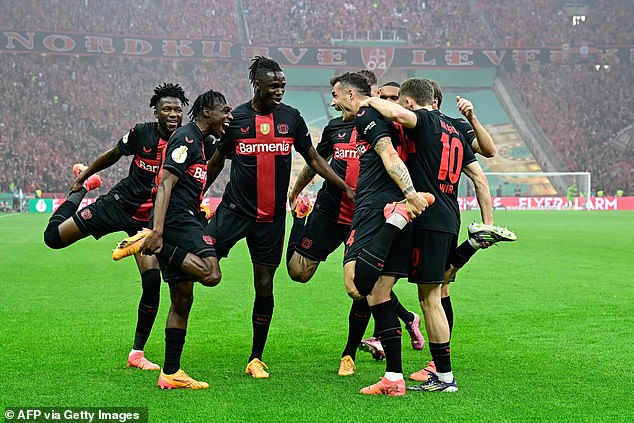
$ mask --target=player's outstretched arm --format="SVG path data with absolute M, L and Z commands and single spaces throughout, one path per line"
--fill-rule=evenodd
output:
M 410 213 L 410 217 L 414 218 L 421 214 L 428 206 L 428 203 L 423 196 L 414 189 L 409 171 L 398 155 L 397 151 L 394 148 L 390 137 L 383 137 L 377 141 L 374 148 L 376 152 L 380 157 L 387 172 L 391 178 L 401 190 L 409 205 Z
M 465 167 L 464 170 L 465 174 L 472 180 L 474 184 L 476 197 L 479 205 L 483 224 L 493 225 L 492 203 L 488 181 L 488 180 L 483 170 L 476 160 Z
M 76 178 L 71 187 L 70 192 L 74 192 L 78 191 L 83 187 L 83 183 L 91 176 L 115 164 L 123 155 L 117 144 L 111 149 L 102 154 L 89 166 Z
M 301 153 L 307 164 L 318 174 L 345 192 L 347 197 L 351 200 L 354 200 L 354 192 L 345 182 L 342 178 L 337 175 L 323 157 L 322 157 L 316 152 L 315 148 L 311 146 L 309 149 L 302 153 Z
M 162 239 L 165 217 L 166 213 L 168 209 L 171 197 L 171 192 L 173 188 L 179 180 L 179 176 L 172 173 L 168 169 L 163 169 L 163 174 L 159 185 L 154 203 L 154 212 L 152 232 L 146 238 L 143 244 L 142 253 L 151 254 L 159 253 L 162 249 L 163 244 Z
M 476 138 L 472 141 L 472 149 L 476 152 L 487 158 L 495 157 L 496 151 L 496 147 L 491 136 L 479 121 L 475 114 L 472 102 L 457 95 L 456 99 L 457 103 L 457 107 L 460 112 L 469 122 L 474 130 Z
M 368 106 L 374 108 L 383 116 L 408 128 L 414 128 L 417 123 L 417 117 L 415 113 L 410 110 L 408 110 L 399 104 L 383 99 L 376 97 L 369 97 L 361 102 L 360 107 Z

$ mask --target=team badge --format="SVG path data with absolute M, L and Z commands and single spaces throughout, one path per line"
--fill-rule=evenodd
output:
M 185 162 L 187 158 L 187 153 L 188 149 L 184 144 L 173 151 L 171 155 L 172 161 L 173 159 L 175 163 L 181 164 Z
M 260 126 L 260 132 L 264 135 L 268 135 L 270 132 L 271 128 L 269 123 L 261 123 Z
M 82 210 L 80 214 L 81 216 L 84 220 L 88 220 L 92 218 L 92 214 L 90 210 L 90 209 L 85 208 L 87 209 Z
M 392 47 L 384 47 L 380 48 L 370 47 L 362 47 L 361 50 L 362 59 L 364 63 L 364 67 L 374 72 L 378 79 L 379 78 L 388 71 L 391 66 L 394 57 L 395 49 Z
M 284 123 L 280 123 L 282 124 L 277 124 L 277 132 L 282 135 L 288 134 L 289 128 L 288 124 Z
M 311 239 L 307 238 L 303 238 L 301 242 L 301 247 L 305 249 L 310 249 L 312 246 L 313 242 Z

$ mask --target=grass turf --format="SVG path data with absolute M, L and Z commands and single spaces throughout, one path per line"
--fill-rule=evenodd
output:
M 304 286 L 290 281 L 281 267 L 275 279 L 275 312 L 264 357 L 271 370 L 270 380 L 255 380 L 244 374 L 251 343 L 251 308 L 253 297 L 251 267 L 245 245 L 241 242 L 221 264 L 224 281 L 216 288 L 195 287 L 195 298 L 182 361 L 184 371 L 211 384 L 206 391 L 160 391 L 156 385 L 158 373 L 125 368 L 126 357 L 131 347 L 141 282 L 132 259 L 112 263 L 109 251 L 123 235 L 113 234 L 97 242 L 89 238 L 58 252 L 45 247 L 41 237 L 48 215 L 0 215 L 0 270 L 4 300 L 0 304 L 1 386 L 0 407 L 148 406 L 150 422 L 241 421 L 367 421 L 378 417 L 390 421 L 627 421 L 634 413 L 631 397 L 634 381 L 629 367 L 634 360 L 634 291 L 631 274 L 634 218 L 633 212 L 495 211 L 496 222 L 517 231 L 519 241 L 477 253 L 451 288 L 455 315 L 452 362 L 460 389 L 456 394 L 410 392 L 403 398 L 365 397 L 357 390 L 380 379 L 385 367 L 362 351 L 357 354 L 357 374 L 343 379 L 335 375 L 346 335 L 349 304 L 341 277 L 341 250 L 321 265 L 314 279 Z M 167 285 L 163 285 L 160 313 L 146 348 L 146 356 L 162 365 L 165 320 L 169 304 Z M 414 352 L 404 334 L 403 362 L 406 375 L 421 368 L 429 358 L 428 350 Z M 401 280 L 395 290 L 406 307 L 421 314 L 414 286 Z M 474 211 L 463 214 L 463 223 L 479 217 Z

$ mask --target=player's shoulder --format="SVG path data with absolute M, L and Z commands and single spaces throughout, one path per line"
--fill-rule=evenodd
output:
M 442 114 L 443 117 L 457 129 L 459 130 L 463 128 L 468 129 L 472 128 L 468 121 L 464 118 L 462 117 L 457 117 L 459 118 L 449 116 Z
M 341 116 L 340 116 L 330 120 L 324 129 L 326 132 L 326 130 L 335 131 L 345 130 L 354 128 L 354 123 L 351 121 L 345 122 Z
M 284 103 L 281 103 L 275 108 L 273 113 L 279 116 L 297 117 L 301 117 L 303 118 L 301 113 L 298 109 L 294 107 Z
M 155 122 L 144 122 L 135 124 L 133 128 L 132 127 L 131 132 L 135 132 L 138 134 L 148 134 L 152 135 L 158 133 L 158 122 L 154 121 Z

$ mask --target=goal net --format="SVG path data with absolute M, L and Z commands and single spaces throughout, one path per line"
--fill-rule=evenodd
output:
M 587 172 L 485 172 L 488 179 L 494 206 L 498 208 L 523 209 L 546 209 L 579 210 L 586 209 L 591 195 L 591 173 Z M 461 179 L 459 194 L 465 208 L 476 208 L 475 193 L 471 180 L 464 175 Z

